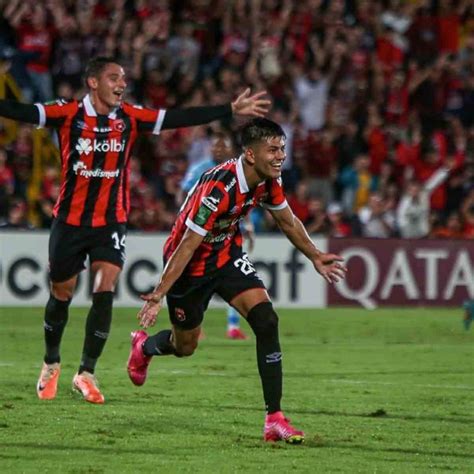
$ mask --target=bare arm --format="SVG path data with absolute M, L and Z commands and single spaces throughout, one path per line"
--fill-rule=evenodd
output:
M 310 238 L 305 228 L 302 223 L 293 213 L 290 207 L 286 206 L 285 208 L 275 211 L 270 211 L 278 226 L 296 248 L 302 252 L 311 261 L 321 256 L 322 252 L 318 250 Z
M 27 2 L 21 2 L 15 0 L 7 5 L 4 11 L 5 18 L 9 21 L 10 25 L 14 28 L 18 27 L 25 15 L 29 11 L 30 7 Z
M 423 187 L 425 191 L 426 191 L 430 194 L 439 186 L 446 180 L 449 175 L 449 169 L 446 167 L 442 167 L 437 170 L 433 174 L 425 183 Z
M 204 237 L 189 229 L 187 229 L 180 243 L 165 266 L 160 280 L 153 292 L 146 295 L 140 296 L 145 302 L 137 317 L 142 327 L 147 328 L 154 325 L 156 321 L 156 317 L 161 308 L 163 299 L 169 290 L 180 276 L 191 259 L 194 253 L 201 243 Z
M 286 206 L 285 208 L 270 212 L 281 230 L 295 247 L 303 253 L 312 263 L 317 272 L 330 283 L 337 282 L 345 276 L 346 268 L 340 263 L 344 259 L 335 254 L 324 253 L 318 249 L 310 238 L 305 228 L 301 222 L 293 213 L 290 207 Z

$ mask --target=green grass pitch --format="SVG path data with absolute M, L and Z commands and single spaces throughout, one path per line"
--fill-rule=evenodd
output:
M 225 315 L 223 310 L 208 311 L 204 325 L 206 336 L 194 356 L 187 359 L 155 358 L 150 367 L 149 379 L 143 387 L 135 387 L 129 382 L 125 368 L 129 347 L 129 331 L 136 327 L 136 309 L 115 310 L 112 332 L 96 372 L 107 402 L 102 406 L 89 405 L 71 393 L 70 384 L 79 362 L 86 309 L 72 309 L 62 348 L 62 372 L 57 400 L 40 402 L 36 397 L 35 386 L 43 353 L 41 308 L 0 308 L 0 473 L 164 473 L 299 472 L 318 473 L 339 472 L 356 473 L 474 472 L 474 327 L 469 331 L 463 330 L 461 309 L 382 309 L 369 312 L 362 309 L 280 310 L 281 339 L 284 356 L 284 410 L 296 427 L 305 430 L 307 438 L 304 445 L 266 444 L 261 440 L 264 414 L 260 384 L 256 370 L 254 340 L 233 342 L 225 339 Z M 157 328 L 168 326 L 167 313 L 163 310 Z

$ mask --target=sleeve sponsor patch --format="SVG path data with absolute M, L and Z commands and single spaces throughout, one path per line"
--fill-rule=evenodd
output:
M 197 225 L 202 226 L 207 222 L 212 212 L 210 208 L 205 205 L 201 205 L 199 208 L 197 213 L 194 219 L 194 221 Z
M 218 206 L 220 201 L 218 198 L 211 196 L 206 196 L 201 199 L 201 203 L 209 209 L 210 211 L 215 212 L 218 210 Z

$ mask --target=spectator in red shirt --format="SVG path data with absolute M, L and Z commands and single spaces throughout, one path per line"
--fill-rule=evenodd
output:
M 294 54 L 296 60 L 301 64 L 305 62 L 306 51 L 313 24 L 313 16 L 308 14 L 308 7 L 307 2 L 300 1 L 294 6 L 288 25 L 288 41 L 290 44 L 292 53 Z
M 53 220 L 53 212 L 54 206 L 59 196 L 60 192 L 60 184 L 58 180 L 49 184 L 47 191 L 43 190 L 43 192 L 38 203 L 38 210 L 41 228 L 48 229 L 51 227 Z
M 350 237 L 352 233 L 351 227 L 344 219 L 341 205 L 337 202 L 333 202 L 327 207 L 328 229 L 328 236 L 337 238 L 346 237 Z
M 308 205 L 309 216 L 305 226 L 309 234 L 324 234 L 327 232 L 328 228 L 327 216 L 325 211 L 325 207 L 323 201 L 319 198 L 314 197 L 309 200 Z
M 394 70 L 402 66 L 405 56 L 405 51 L 396 43 L 396 34 L 391 27 L 386 26 L 384 31 L 377 39 L 376 43 L 377 59 L 381 62 L 384 74 L 386 78 L 390 77 Z
M 308 187 L 306 181 L 300 181 L 296 186 L 294 193 L 288 197 L 288 202 L 294 213 L 305 225 L 309 217 L 309 213 L 308 198 L 309 198 Z
M 364 132 L 364 136 L 368 147 L 368 153 L 370 160 L 370 172 L 375 175 L 379 175 L 382 163 L 385 161 L 388 155 L 388 146 L 386 133 L 383 127 L 383 123 L 380 116 L 377 114 L 371 114 L 368 119 L 368 123 Z
M 438 53 L 438 24 L 437 19 L 425 1 L 425 5 L 420 5 L 417 9 L 414 19 L 409 31 L 410 45 L 410 51 L 417 60 L 422 63 L 427 63 L 432 61 Z
M 308 145 L 307 152 L 308 167 L 307 168 L 309 179 L 309 189 L 310 195 L 317 195 L 321 197 L 325 205 L 333 199 L 333 183 L 335 179 L 337 171 L 337 151 L 333 144 L 333 132 L 327 129 L 320 132 L 311 131 L 308 136 L 307 141 Z
M 409 91 L 405 75 L 400 69 L 391 78 L 386 94 L 385 113 L 387 124 L 393 125 L 403 130 L 407 126 L 409 113 Z
M 27 210 L 28 210 L 26 201 L 16 198 L 10 203 L 6 220 L 0 222 L 0 229 L 28 230 L 31 230 L 33 227 L 28 220 L 27 215 Z
M 48 12 L 44 6 L 40 3 L 34 4 L 14 2 L 17 4 L 17 8 L 8 12 L 8 19 L 10 23 L 16 30 L 18 45 L 20 50 L 24 52 L 34 52 L 39 53 L 39 57 L 31 60 L 27 63 L 26 68 L 31 80 L 34 91 L 34 97 L 25 97 L 26 101 L 36 100 L 40 102 L 44 102 L 53 99 L 52 80 L 50 70 L 53 42 L 57 32 L 56 28 L 48 22 Z M 65 13 L 60 4 L 55 5 L 52 3 L 50 9 L 51 13 L 54 17 L 58 24 Z
M 457 53 L 459 49 L 460 43 L 461 14 L 464 9 L 463 2 L 459 2 L 459 6 L 458 8 L 452 0 L 439 0 L 438 26 L 439 50 L 440 54 L 447 53 Z
M 439 238 L 456 239 L 460 239 L 464 238 L 463 224 L 461 216 L 458 212 L 451 213 L 447 219 L 446 224 L 434 230 L 431 234 L 432 237 Z

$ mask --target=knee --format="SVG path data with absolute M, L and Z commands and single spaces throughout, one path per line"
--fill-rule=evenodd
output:
M 52 283 L 51 286 L 51 293 L 53 297 L 57 300 L 64 302 L 68 301 L 69 303 L 71 299 L 72 299 L 74 290 L 74 287 L 68 285 L 66 286 L 62 284 L 58 283 Z
M 252 329 L 257 337 L 272 334 L 278 331 L 278 323 L 279 321 L 278 316 L 274 310 L 271 302 L 265 302 L 255 305 L 248 313 L 247 320 Z
M 178 345 L 175 349 L 175 355 L 178 357 L 188 357 L 192 355 L 195 351 L 198 345 L 197 341 L 187 341 L 189 342 L 182 343 Z

